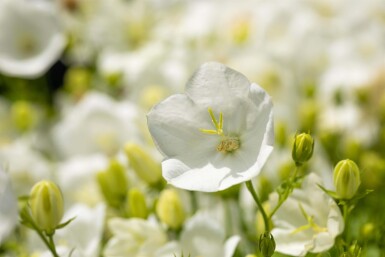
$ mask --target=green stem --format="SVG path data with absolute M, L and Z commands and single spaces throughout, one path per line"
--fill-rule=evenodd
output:
M 272 217 L 278 210 L 285 201 L 289 195 L 286 198 L 278 202 L 278 203 L 270 213 L 268 217 L 269 217 L 270 220 Z M 298 172 L 302 166 L 300 165 L 296 165 L 293 175 L 291 178 L 289 178 L 291 185 L 295 181 L 298 174 Z
M 269 219 L 266 213 L 258 196 L 252 184 L 251 180 L 250 180 L 246 182 L 246 185 L 253 198 L 257 205 L 262 215 L 264 221 L 265 227 L 265 231 L 271 232 L 270 231 L 270 224 Z
M 51 247 L 50 249 L 54 257 L 59 257 L 59 255 L 57 253 L 55 245 L 53 238 L 53 235 L 49 235 L 48 238 L 49 238 L 49 242 Z

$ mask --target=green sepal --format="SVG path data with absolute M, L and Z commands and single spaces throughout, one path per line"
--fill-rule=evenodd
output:
M 65 227 L 71 223 L 76 217 L 76 216 L 72 218 L 71 218 L 68 220 L 60 224 L 56 227 L 56 230 L 61 229 Z

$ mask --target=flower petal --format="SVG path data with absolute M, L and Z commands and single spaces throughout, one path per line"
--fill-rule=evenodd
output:
M 219 105 L 227 102 L 235 98 L 242 98 L 246 97 L 249 90 L 250 82 L 244 75 L 222 64 L 215 62 L 211 62 L 202 64 L 189 80 L 186 87 L 186 93 L 196 104 L 206 106 L 206 107 L 211 106 L 215 107 Z
M 172 96 L 171 96 L 153 108 L 147 115 L 149 129 L 156 145 L 163 155 L 170 157 L 174 157 L 183 153 L 198 152 L 203 148 L 209 144 L 215 149 L 217 138 L 211 135 L 206 135 L 199 130 L 202 129 L 212 129 L 212 124 L 210 124 L 209 116 L 207 109 L 203 109 L 196 106 L 195 105 L 190 98 L 182 94 L 177 94 Z M 207 142 L 214 142 L 210 144 Z

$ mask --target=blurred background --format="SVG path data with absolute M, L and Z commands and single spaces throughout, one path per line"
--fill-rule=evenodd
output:
M 142 146 L 159 162 L 162 158 L 155 148 L 147 131 L 145 114 L 157 103 L 171 94 L 183 92 L 185 84 L 197 67 L 208 61 L 220 62 L 242 73 L 252 81 L 263 87 L 272 97 L 274 103 L 276 147 L 258 182 L 265 199 L 285 177 L 290 169 L 292 138 L 296 132 L 310 132 L 316 140 L 316 152 L 307 169 L 321 174 L 330 185 L 333 167 L 340 159 L 353 159 L 361 169 L 362 188 L 375 191 L 359 202 L 352 215 L 351 236 L 368 246 L 368 256 L 375 256 L 385 249 L 385 188 L 385 0 L 254 0 L 229 1 L 217 0 L 29 0 L 0 0 L 0 163 L 9 175 L 15 196 L 26 195 L 35 182 L 45 178 L 55 179 L 64 192 L 67 208 L 78 202 L 93 206 L 103 199 L 94 177 L 97 172 L 105 168 L 112 157 L 127 165 L 121 156 L 122 148 L 127 142 L 134 142 Z

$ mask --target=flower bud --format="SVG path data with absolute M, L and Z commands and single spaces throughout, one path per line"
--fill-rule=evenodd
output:
M 148 215 L 148 213 L 145 196 L 144 195 L 140 190 L 136 188 L 133 188 L 129 190 L 127 199 L 128 199 L 129 212 L 131 217 L 134 217 L 146 219 Z
M 266 232 L 260 235 L 259 245 L 259 249 L 263 256 L 266 257 L 271 257 L 274 253 L 276 245 L 275 241 L 273 237 L 270 232 Z
M 306 162 L 312 157 L 314 148 L 314 140 L 310 134 L 305 133 L 301 133 L 301 134 L 295 136 L 295 138 L 292 151 L 292 157 L 295 162 L 297 166 L 300 166 Z
M 59 224 L 63 216 L 64 210 L 63 196 L 60 190 L 56 184 L 50 181 L 44 180 L 35 184 L 31 191 L 29 203 L 30 203 L 32 217 L 38 228 L 44 231 L 48 234 L 52 235 Z
M 128 185 L 124 167 L 116 160 L 110 160 L 109 166 L 106 171 L 102 171 L 97 174 L 97 178 L 100 188 L 105 199 L 110 206 L 115 207 L 119 207 L 122 202 L 124 202 L 128 189 Z
M 338 163 L 335 167 L 333 177 L 334 183 L 337 193 L 338 197 L 341 199 L 351 199 L 356 193 L 358 189 L 361 182 L 360 177 L 360 172 L 358 167 L 355 162 L 348 159 L 347 160 L 343 160 Z
M 124 148 L 126 155 L 129 160 L 131 166 L 139 178 L 151 185 L 155 185 L 160 181 L 161 177 L 161 165 L 157 162 L 147 153 L 138 145 L 134 143 L 128 143 Z
M 256 255 L 252 254 L 247 254 L 246 257 L 258 257 Z
M 11 114 L 13 123 L 15 127 L 19 130 L 23 132 L 30 130 L 34 125 L 36 120 L 36 115 L 35 110 L 34 110 L 32 105 L 27 102 L 23 101 L 18 101 L 13 104 L 11 108 Z
M 162 191 L 156 206 L 156 212 L 161 221 L 167 225 L 171 228 L 176 230 L 181 227 L 185 219 L 185 214 L 183 206 L 180 198 L 176 190 L 172 189 L 166 189 Z

